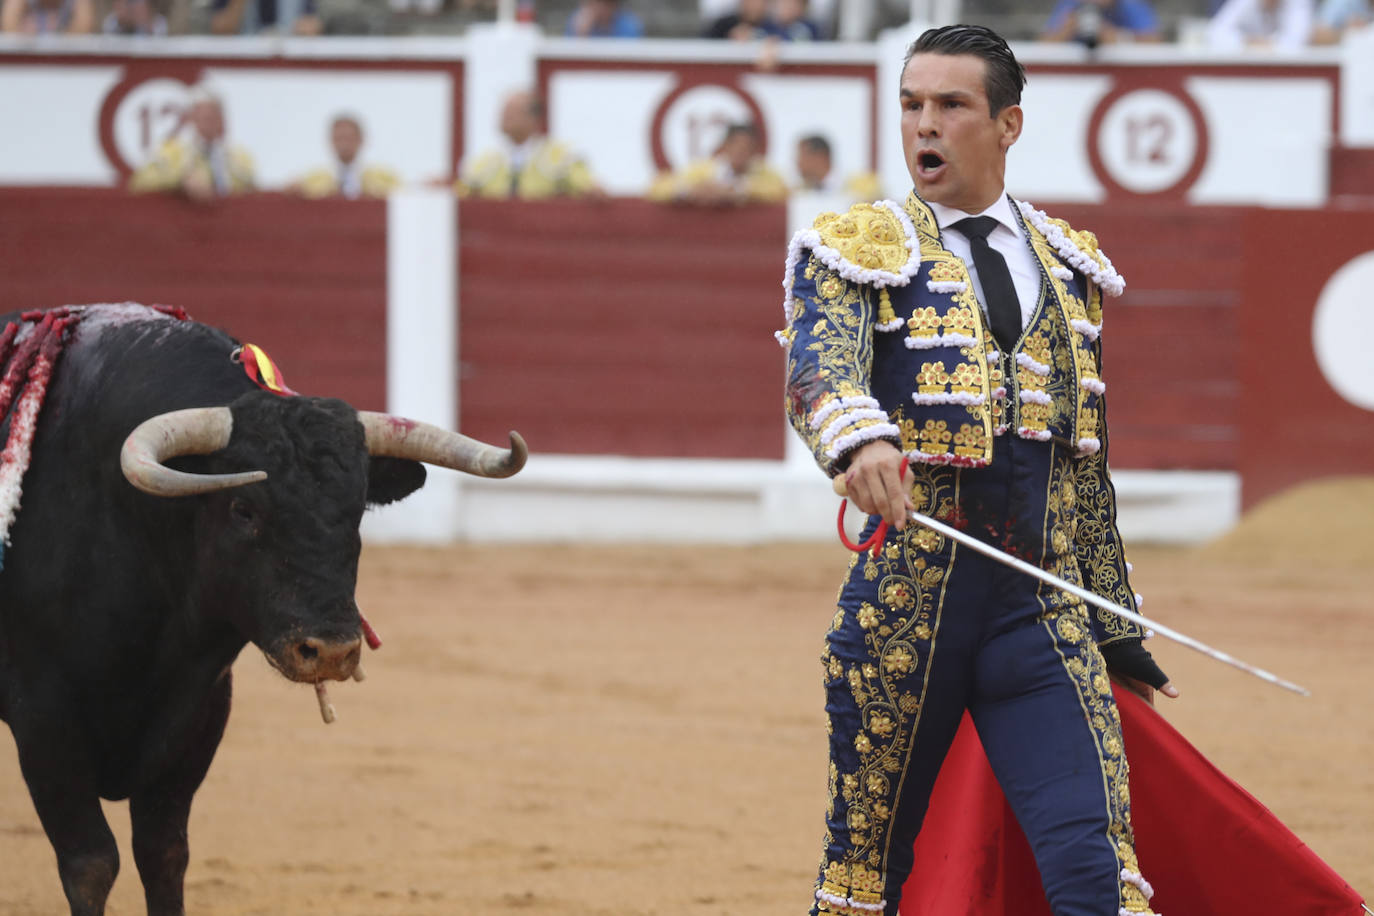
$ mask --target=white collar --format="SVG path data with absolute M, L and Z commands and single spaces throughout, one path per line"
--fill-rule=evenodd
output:
M 541 134 L 532 134 L 519 144 L 514 143 L 507 137 L 506 142 L 509 152 L 514 156 L 521 158 L 530 156 L 538 147 L 544 138 Z
M 1003 192 L 991 206 L 979 213 L 970 213 L 938 203 L 926 201 L 936 219 L 937 225 L 942 231 L 958 221 L 973 216 L 988 216 L 993 218 L 1001 225 L 1009 229 L 1018 237 L 1022 236 L 1020 225 L 1012 211 L 1008 196 Z

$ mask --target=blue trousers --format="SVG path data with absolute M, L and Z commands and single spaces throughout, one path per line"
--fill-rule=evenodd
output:
M 1149 913 L 1130 828 L 1126 759 L 1109 680 L 1082 602 L 925 529 L 912 526 L 890 534 L 877 557 L 855 556 L 822 654 L 830 732 L 830 794 L 824 852 L 812 915 L 894 916 L 912 861 L 912 844 L 920 828 L 933 784 L 965 710 L 969 710 L 990 763 L 1032 848 L 1054 916 L 1114 916 Z M 965 530 L 1075 582 L 1073 458 L 1056 445 L 999 437 L 991 466 L 977 469 L 913 466 L 913 494 L 918 510 L 951 520 Z

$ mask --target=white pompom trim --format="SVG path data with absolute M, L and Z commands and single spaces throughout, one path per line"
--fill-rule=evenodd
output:
M 827 426 L 820 438 L 821 444 L 827 445 L 847 427 L 863 420 L 871 420 L 888 421 L 889 417 L 886 411 L 879 408 L 864 408 L 847 411 L 834 418 Z
M 1134 886 L 1141 891 L 1147 900 L 1151 899 L 1154 895 L 1154 890 L 1152 886 L 1142 875 L 1127 868 L 1122 868 L 1120 876 L 1122 880 Z
M 959 334 L 939 334 L 932 336 L 924 337 L 908 336 L 905 340 L 905 346 L 909 349 L 932 349 L 942 347 L 973 347 L 977 345 L 977 341 L 971 337 Z
M 1026 427 L 1019 427 L 1017 430 L 1017 435 L 1022 438 L 1040 441 L 1048 441 L 1052 439 L 1052 433 L 1047 430 L 1036 430 Z
M 932 454 L 916 450 L 906 452 L 905 457 L 912 463 L 916 463 L 932 465 L 944 465 L 955 464 L 961 467 L 985 467 L 988 463 L 988 459 L 977 457 L 961 456 L 951 452 Z
M 899 317 L 894 317 L 891 321 L 875 323 L 875 330 L 882 332 L 891 332 L 899 330 L 905 325 L 905 320 Z
M 926 286 L 930 292 L 939 294 L 946 293 L 957 293 L 962 292 L 968 289 L 968 284 L 963 281 L 936 281 L 932 280 L 927 282 Z
M 1020 394 L 1020 399 L 1022 403 L 1045 405 L 1049 405 L 1053 403 L 1050 395 L 1043 391 L 1033 390 L 1023 390 Z
M 1023 201 L 1016 201 L 1017 205 L 1023 215 L 1046 239 L 1064 261 L 1091 280 L 1110 296 L 1120 296 L 1125 290 L 1125 281 L 1115 269 L 1107 255 L 1099 249 L 1097 253 L 1101 263 L 1078 248 L 1060 227 L 1050 222 L 1046 213 Z
M 1100 335 L 1102 328 L 1101 324 L 1094 324 L 1084 319 L 1079 319 L 1075 318 L 1070 320 L 1070 326 L 1077 332 L 1090 341 L 1096 341 Z
M 1101 439 L 1084 437 L 1079 439 L 1077 443 L 1077 453 L 1079 457 L 1097 453 L 1101 448 Z
M 823 902 L 833 905 L 877 913 L 885 910 L 887 905 L 885 899 L 875 903 L 858 902 L 852 898 L 842 897 L 828 893 L 821 889 L 817 889 L 816 898 Z
M 839 437 L 833 441 L 830 447 L 825 453 L 829 457 L 834 459 L 855 447 L 866 442 L 882 438 L 900 438 L 900 429 L 893 424 L 885 423 L 866 427 Z
M 1050 269 L 1051 275 L 1063 281 L 1070 281 L 1073 277 L 1073 272 L 1061 265 L 1055 264 Z
M 1088 377 L 1083 377 L 1080 382 L 1081 387 L 1090 392 L 1099 395 L 1104 395 L 1106 388 L 1106 384 L 1099 379 Z
M 831 414 L 840 409 L 869 408 L 877 408 L 881 405 L 876 399 L 870 396 L 843 396 L 834 398 L 816 411 L 809 422 L 810 427 L 814 430 L 819 428 Z
M 986 399 L 983 395 L 964 392 L 946 392 L 935 394 L 926 394 L 917 392 L 912 394 L 912 399 L 915 404 L 926 405 L 957 404 L 967 406 L 978 406 L 984 404 Z
M 1016 354 L 1015 361 L 1017 365 L 1028 370 L 1041 377 L 1048 377 L 1051 371 L 1051 367 L 1039 362 L 1024 352 L 1020 352 Z

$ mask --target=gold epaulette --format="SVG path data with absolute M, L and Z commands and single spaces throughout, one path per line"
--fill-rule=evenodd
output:
M 1094 259 L 1099 265 L 1103 265 L 1105 254 L 1100 250 L 1097 237 L 1089 230 L 1074 230 L 1067 221 L 1059 218 L 1050 218 L 1049 222 L 1060 227 L 1064 234 L 1076 248 L 1084 254 Z
M 903 274 L 913 256 L 913 246 L 909 242 L 913 236 L 892 208 L 880 204 L 856 203 L 844 214 L 825 212 L 816 217 L 813 224 L 822 244 L 837 253 L 842 261 L 858 269 L 880 271 L 892 274 Z M 831 264 L 832 269 L 841 269 L 841 264 Z
M 1016 201 L 1017 206 L 1028 223 L 1042 235 L 1063 262 L 1095 283 L 1109 296 L 1120 296 L 1125 289 L 1125 281 L 1116 270 L 1109 257 L 1100 249 L 1097 238 L 1091 231 L 1073 229 L 1065 220 L 1049 217 L 1043 212 L 1022 201 Z

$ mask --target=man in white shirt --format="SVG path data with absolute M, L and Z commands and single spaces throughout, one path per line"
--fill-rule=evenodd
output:
M 1135 855 L 1124 747 L 1108 672 L 1145 695 L 1178 693 L 1143 646 L 1141 630 L 907 521 L 915 508 L 1121 604 L 1133 604 L 1107 465 L 1106 414 L 1100 359 L 1103 295 L 1119 295 L 1125 284 L 1091 236 L 1009 197 L 1004 189 L 1006 156 L 1022 130 L 1024 72 L 1001 37 L 980 26 L 951 26 L 926 32 L 909 49 L 900 84 L 903 144 L 915 188 L 904 203 L 855 204 L 846 214 L 825 213 L 792 240 L 784 288 L 787 325 L 777 336 L 788 352 L 786 405 L 790 420 L 828 474 L 846 476 L 848 497 L 867 514 L 872 552 L 851 564 L 822 654 L 830 730 L 830 806 L 813 914 L 895 916 L 936 775 L 964 712 L 970 713 L 990 762 L 1031 845 L 1054 916 L 1145 916 L 1151 892 Z
M 1314 10 L 1314 0 L 1227 0 L 1209 23 L 1207 33 L 1209 47 L 1218 50 L 1233 51 L 1247 48 L 1266 49 L 1288 52 L 1299 50 L 1307 46 L 1312 33 Z

